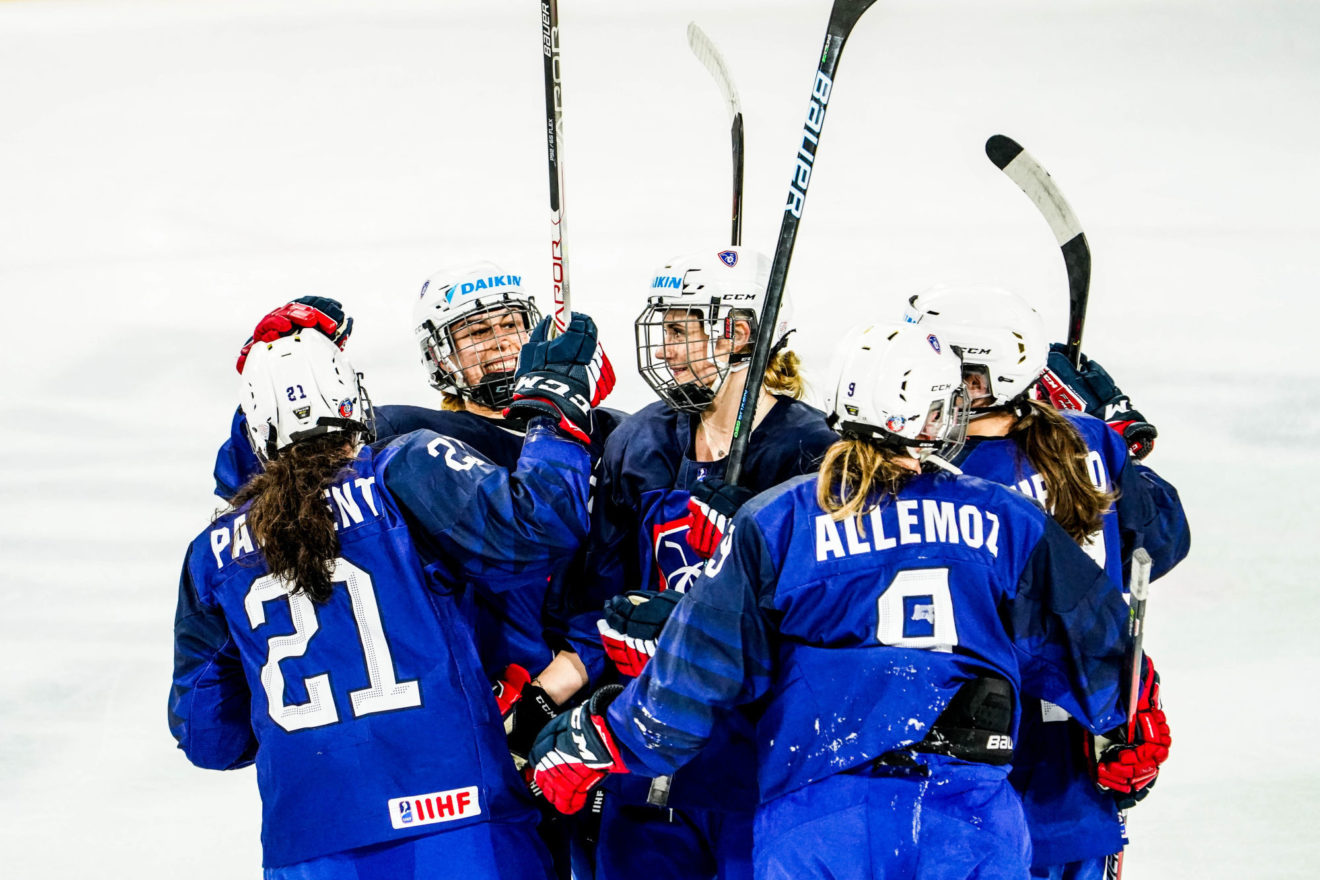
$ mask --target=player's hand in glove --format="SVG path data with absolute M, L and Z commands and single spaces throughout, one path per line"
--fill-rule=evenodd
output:
M 632 677 L 638 676 L 654 653 L 660 633 L 682 594 L 672 591 L 631 591 L 611 598 L 605 605 L 605 615 L 597 624 L 606 653 L 622 674 Z
M 1079 410 L 1103 420 L 1122 437 L 1134 458 L 1143 459 L 1152 451 L 1158 432 L 1139 411 L 1131 406 L 1129 397 L 1123 393 L 1100 364 L 1081 355 L 1079 368 L 1074 369 L 1066 354 L 1066 345 L 1053 343 L 1047 363 L 1047 368 L 1038 381 L 1041 399 L 1047 399 L 1057 409 Z
M 584 443 L 589 443 L 592 424 L 591 409 L 603 401 L 615 384 L 615 372 L 597 338 L 596 326 L 590 317 L 581 313 L 574 313 L 567 329 L 553 340 L 547 338 L 552 319 L 548 316 L 539 323 L 520 352 L 512 403 L 504 412 L 505 416 L 518 415 L 528 418 L 537 415 L 547 415 L 556 419 L 560 427 Z
M 242 373 L 248 353 L 255 342 L 270 342 L 305 328 L 316 328 L 343 350 L 353 327 L 353 318 L 346 316 L 341 304 L 332 298 L 316 296 L 303 296 L 271 311 L 259 321 L 251 336 L 242 348 L 236 365 L 238 372 Z
M 544 728 L 534 744 L 531 754 L 535 786 L 562 813 L 570 814 L 579 811 L 587 801 L 591 790 L 609 773 L 629 773 L 623 762 L 617 745 L 604 717 L 608 704 L 624 689 L 618 685 L 609 685 L 595 692 L 589 701 L 558 717 Z
M 718 478 L 707 478 L 697 482 L 692 491 L 688 505 L 690 524 L 686 536 L 687 542 L 698 555 L 705 559 L 712 558 L 736 511 L 754 495 L 751 491 L 735 484 L 730 484 Z
M 1092 751 L 1094 780 L 1100 789 L 1112 792 L 1120 809 L 1126 809 L 1143 799 L 1154 785 L 1161 764 L 1168 758 L 1171 741 L 1170 731 L 1160 698 L 1159 677 L 1147 655 L 1143 663 L 1143 672 L 1136 710 L 1133 720 L 1131 742 L 1128 742 L 1128 726 L 1113 731 L 1106 737 L 1094 737 Z
M 532 744 L 542 728 L 560 713 L 559 707 L 538 684 L 533 684 L 528 671 L 518 664 L 511 664 L 503 671 L 501 680 L 495 683 L 493 690 L 503 720 L 508 747 L 516 767 L 521 771 L 527 764 Z

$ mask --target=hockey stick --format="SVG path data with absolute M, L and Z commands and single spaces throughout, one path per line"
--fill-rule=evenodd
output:
M 763 342 L 754 347 L 733 428 L 731 445 L 726 466 L 725 480 L 731 484 L 738 481 L 749 442 L 756 409 L 772 347 L 769 341 L 777 320 L 786 279 L 822 129 L 841 53 L 847 38 L 862 15 L 876 0 L 833 0 L 822 51 L 814 79 L 806 117 L 785 207 L 758 326 Z
M 692 52 L 713 76 L 729 108 L 731 123 L 731 136 L 733 160 L 732 224 L 731 245 L 740 246 L 742 236 L 742 196 L 744 173 L 744 133 L 743 118 L 738 95 L 723 58 L 711 40 L 695 22 L 690 22 L 687 29 L 687 38 Z
M 1129 580 L 1130 602 L 1128 632 L 1130 639 L 1130 660 L 1127 705 L 1127 742 L 1132 743 L 1135 736 L 1137 707 L 1141 685 L 1140 678 L 1143 662 L 1144 620 L 1149 589 L 1152 559 L 1143 547 L 1133 550 Z M 1125 852 L 1121 850 L 1106 857 L 1105 880 L 1121 880 Z M 1126 813 L 1120 813 L 1120 821 L 1126 843 Z
M 1091 254 L 1086 238 L 1076 217 L 1049 173 L 1014 140 L 997 133 L 988 139 L 984 148 L 990 160 L 1023 190 L 1045 218 L 1061 249 L 1067 271 L 1069 290 L 1069 321 L 1067 341 L 1067 354 L 1074 368 L 1080 367 L 1081 341 L 1088 299 L 1091 269 Z
M 566 329 L 571 317 L 566 239 L 563 156 L 563 123 L 559 29 L 557 0 L 542 0 L 541 7 L 546 123 L 552 232 L 551 246 L 554 311 L 550 335 L 554 336 Z

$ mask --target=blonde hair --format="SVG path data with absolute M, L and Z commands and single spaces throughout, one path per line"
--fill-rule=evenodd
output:
M 448 392 L 442 392 L 442 397 L 441 410 L 458 412 L 466 410 L 466 405 L 463 398 L 459 395 Z
M 801 363 L 797 353 L 787 349 L 781 349 L 771 358 L 764 375 L 763 386 L 766 391 L 800 400 L 805 396 L 807 390 L 805 380 L 800 371 Z
M 1117 497 L 1116 492 L 1106 492 L 1094 486 L 1087 463 L 1089 450 L 1076 428 L 1062 414 L 1046 403 L 1030 400 L 1028 409 L 1007 434 L 1043 479 L 1046 496 L 1045 501 L 1054 519 L 1079 544 L 1102 527 L 1102 518 Z
M 901 453 L 881 448 L 866 440 L 856 437 L 843 437 L 828 448 L 820 465 L 817 488 L 817 502 L 836 522 L 851 517 L 858 518 L 859 533 L 866 533 L 861 516 L 882 504 L 887 496 L 896 496 L 916 472 L 898 463 L 896 459 Z

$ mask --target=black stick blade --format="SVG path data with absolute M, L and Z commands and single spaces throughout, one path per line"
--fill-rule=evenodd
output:
M 1008 137 L 1001 134 L 997 134 L 990 137 L 985 144 L 985 153 L 995 166 L 1002 170 L 1023 151 L 1023 147 Z

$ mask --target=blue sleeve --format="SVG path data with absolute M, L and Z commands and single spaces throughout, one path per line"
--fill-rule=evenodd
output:
M 1118 495 L 1116 507 L 1122 544 L 1125 584 L 1128 576 L 1128 566 L 1133 550 L 1143 546 L 1152 557 L 1152 578 L 1162 577 L 1188 554 L 1190 547 L 1190 530 L 1179 496 L 1175 488 L 1149 468 L 1128 457 L 1116 480 Z
M 778 577 L 764 538 L 750 514 L 739 513 L 713 559 L 674 610 L 659 639 L 656 653 L 638 678 L 608 708 L 609 725 L 622 749 L 626 766 L 655 775 L 671 773 L 702 750 L 725 711 L 756 700 L 770 689 L 773 660 L 772 630 L 761 608 L 761 597 L 771 595 Z
M 1046 517 L 1044 531 L 1024 566 L 1008 614 L 1009 633 L 1017 653 L 1024 693 L 1059 704 L 1093 732 L 1102 733 L 1122 724 L 1125 714 L 1120 691 L 1128 643 L 1127 632 L 1128 608 L 1119 589 L 1050 517 Z
M 263 469 L 252 448 L 247 435 L 247 424 L 241 408 L 237 408 L 232 419 L 230 436 L 218 450 L 214 466 L 215 494 L 226 501 L 233 498 L 248 481 Z
M 587 496 L 590 467 L 589 455 L 582 445 L 559 434 L 547 420 L 536 419 L 528 430 L 517 470 L 512 473 L 493 464 L 460 441 L 427 431 L 414 432 L 396 440 L 397 449 L 384 466 L 384 484 L 434 550 L 458 569 L 464 577 L 495 591 L 524 588 L 531 578 L 547 578 L 581 546 L 587 531 Z
M 252 763 L 256 755 L 257 741 L 250 724 L 251 696 L 234 642 L 230 638 L 222 610 L 204 603 L 198 597 L 186 561 L 181 577 L 174 632 L 175 646 L 174 674 L 168 709 L 169 727 L 180 748 L 195 765 L 209 769 L 234 769 Z

